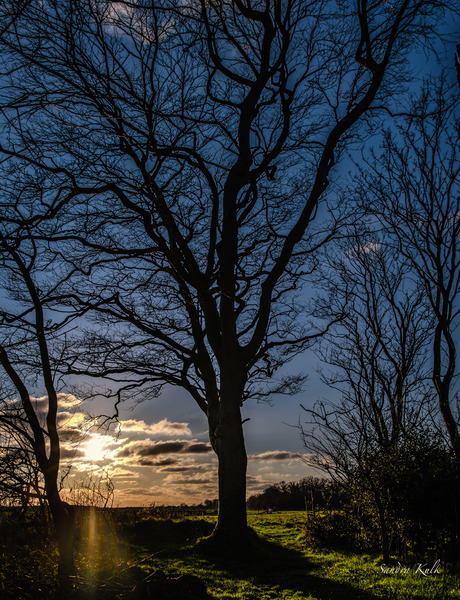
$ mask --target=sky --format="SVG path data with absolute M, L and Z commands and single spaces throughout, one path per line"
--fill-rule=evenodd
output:
M 136 405 L 122 404 L 118 421 L 102 424 L 102 419 L 95 418 L 102 409 L 89 401 L 81 402 L 73 394 L 60 393 L 59 398 L 60 411 L 58 417 L 62 447 L 62 473 L 69 472 L 64 482 L 63 496 L 74 502 L 77 489 L 90 480 L 104 483 L 108 476 L 114 486 L 114 506 L 136 506 L 198 504 L 218 497 L 217 480 L 217 458 L 210 445 L 206 419 L 192 398 L 180 389 L 169 387 L 160 396 Z M 321 395 L 319 382 L 313 373 L 307 382 L 304 391 L 294 396 L 274 397 L 270 404 L 247 400 L 242 409 L 242 419 L 250 419 L 243 424 L 248 458 L 247 497 L 261 492 L 269 485 L 283 481 L 297 481 L 308 476 L 321 475 L 307 464 L 308 455 L 303 447 L 298 423 L 307 420 L 300 404 L 310 406 Z M 298 360 L 294 368 L 311 370 L 315 360 L 311 355 Z M 45 408 L 47 398 L 44 396 L 35 400 L 38 409 Z

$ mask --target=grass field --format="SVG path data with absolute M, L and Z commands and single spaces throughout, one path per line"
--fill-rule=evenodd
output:
M 378 556 L 332 552 L 312 553 L 305 550 L 304 535 L 305 512 L 282 512 L 270 514 L 249 513 L 249 523 L 258 537 L 256 544 L 257 552 L 251 556 L 234 552 L 219 558 L 208 548 L 196 541 L 210 534 L 216 517 L 194 517 L 166 520 L 146 519 L 123 527 L 124 554 L 130 564 L 140 567 L 147 573 L 160 569 L 166 573 L 179 573 L 196 575 L 205 581 L 211 597 L 222 600 L 238 599 L 315 600 L 356 599 L 369 600 L 380 598 L 391 600 L 460 599 L 460 578 L 458 573 L 451 572 L 441 565 L 440 573 L 429 577 L 417 572 L 417 561 L 403 566 L 411 568 L 408 574 L 383 574 Z
M 216 518 L 211 516 L 164 519 L 138 516 L 127 519 L 116 519 L 120 523 L 116 527 L 109 521 L 89 519 L 79 543 L 78 574 L 73 595 L 76 599 L 123 598 L 129 596 L 130 582 L 121 575 L 135 571 L 137 577 L 160 570 L 167 574 L 187 574 L 197 576 L 204 581 L 211 597 L 220 600 L 234 599 L 243 600 L 371 600 L 375 599 L 398 600 L 445 600 L 460 599 L 460 576 L 453 567 L 440 566 L 440 572 L 427 577 L 417 572 L 417 560 L 402 564 L 409 573 L 383 574 L 378 557 L 362 554 L 330 552 L 314 553 L 305 549 L 304 534 L 305 512 L 281 512 L 270 514 L 249 513 L 249 523 L 255 533 L 254 549 L 249 552 L 231 552 L 219 557 L 203 539 L 211 533 Z M 21 583 L 19 575 L 21 560 L 15 560 L 16 580 L 4 572 L 14 567 L 3 562 L 0 568 L 0 596 L 10 598 L 51 598 L 52 593 L 49 558 Z M 47 582 L 41 569 L 49 569 Z M 34 557 L 29 552 L 28 560 L 29 567 Z M 433 557 L 426 568 L 431 567 L 437 557 Z M 27 559 L 22 568 L 27 570 Z

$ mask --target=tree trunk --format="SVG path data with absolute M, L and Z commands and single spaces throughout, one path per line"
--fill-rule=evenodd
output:
M 381 539 L 382 559 L 387 563 L 390 559 L 390 545 L 388 529 L 385 514 L 385 509 L 377 491 L 373 494 L 375 498 L 379 516 L 380 531 L 381 535 Z
M 61 500 L 56 484 L 51 484 L 47 492 L 49 505 L 55 528 L 59 554 L 58 573 L 60 584 L 67 584 L 69 575 L 74 573 L 74 550 L 75 524 L 74 507 Z
M 437 389 L 440 411 L 444 421 L 449 437 L 451 447 L 456 459 L 460 459 L 460 437 L 457 422 L 452 413 L 450 402 L 450 387 L 443 382 L 442 384 L 436 384 Z
M 218 416 L 218 423 L 215 433 L 215 448 L 218 458 L 219 509 L 218 518 L 214 534 L 215 539 L 226 543 L 237 544 L 245 543 L 247 539 L 246 488 L 247 457 L 244 440 L 240 407 L 241 398 L 232 385 L 234 391 L 229 390 L 228 396 L 223 389 Z
M 457 358 L 456 346 L 452 337 L 449 325 L 451 320 L 446 317 L 447 307 L 444 303 L 442 309 L 443 318 L 436 328 L 433 345 L 433 355 L 434 357 L 432 378 L 437 392 L 440 410 L 449 436 L 451 446 L 456 459 L 460 458 L 460 438 L 458 424 L 452 412 L 451 405 L 451 389 L 453 380 L 455 375 Z M 444 339 L 447 358 L 447 365 L 442 375 L 443 341 Z

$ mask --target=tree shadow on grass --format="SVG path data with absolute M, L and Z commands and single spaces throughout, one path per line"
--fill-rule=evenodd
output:
M 204 536 L 209 536 L 212 532 L 214 528 L 213 524 L 203 519 L 190 520 L 184 519 L 179 521 L 175 521 L 170 519 L 160 519 L 150 518 L 136 523 L 127 527 L 120 527 L 120 533 L 133 544 L 142 546 L 154 552 L 160 551 L 164 549 L 179 548 L 193 543 L 198 539 Z
M 320 600 L 340 599 L 345 600 L 380 600 L 380 598 L 367 591 L 360 590 L 350 584 L 327 579 L 311 573 L 316 566 L 313 561 L 300 551 L 286 547 L 258 536 L 254 531 L 250 531 L 248 542 L 245 546 L 235 546 L 223 545 L 210 536 L 215 525 L 208 521 L 201 519 L 175 521 L 171 520 L 147 519 L 122 529 L 122 535 L 127 537 L 131 545 L 139 547 L 155 556 L 161 555 L 167 565 L 170 559 L 172 566 L 176 559 L 193 567 L 194 562 L 209 571 L 220 571 L 228 575 L 229 579 L 246 581 L 251 585 L 265 590 L 287 595 L 301 593 L 307 597 L 311 595 Z
M 196 553 L 204 558 L 216 568 L 227 572 L 233 578 L 246 580 L 255 586 L 272 587 L 280 592 L 284 590 L 289 593 L 302 593 L 307 597 L 311 595 L 321 600 L 378 600 L 382 598 L 364 590 L 360 590 L 353 585 L 321 577 L 311 573 L 315 563 L 301 552 L 258 537 L 256 533 L 251 530 L 249 542 L 246 547 L 227 548 L 223 550 L 213 543 L 212 538 L 208 538 L 200 541 L 193 547 Z

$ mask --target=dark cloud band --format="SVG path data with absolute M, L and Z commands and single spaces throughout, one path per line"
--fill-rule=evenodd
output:
M 168 441 L 164 442 L 148 443 L 143 442 L 139 443 L 133 443 L 125 447 L 119 452 L 118 456 L 123 457 L 136 456 L 144 458 L 152 457 L 169 454 L 205 454 L 212 451 L 211 445 L 203 442 L 175 441 Z

